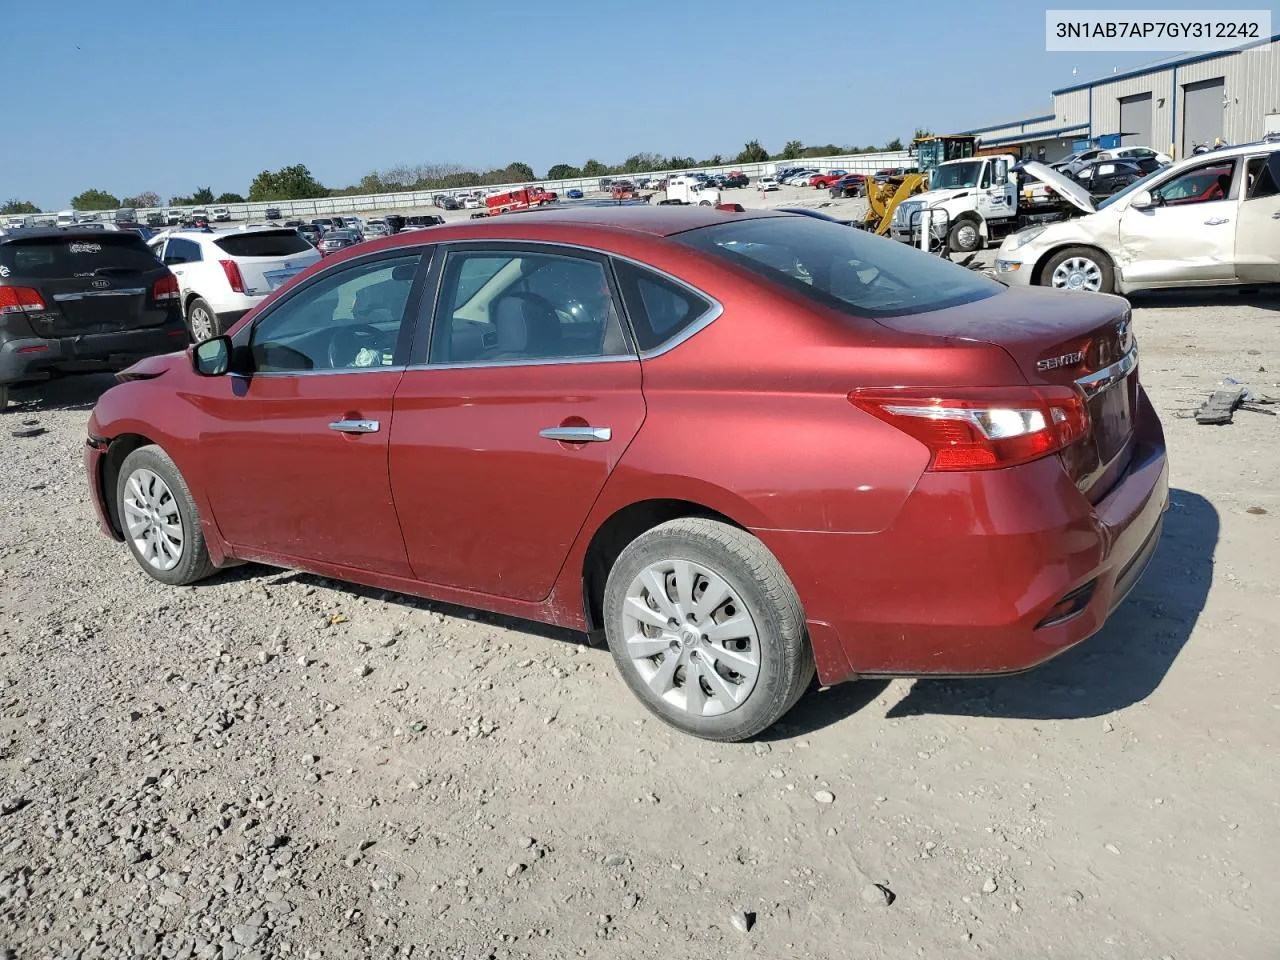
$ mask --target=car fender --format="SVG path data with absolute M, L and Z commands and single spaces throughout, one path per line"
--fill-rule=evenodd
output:
M 1126 256 L 1120 245 L 1118 216 L 1101 217 L 1096 214 L 1051 224 L 1045 233 L 1052 235 L 1046 243 L 1044 234 L 1033 242 L 1033 248 L 1036 252 L 1032 277 L 1037 278 L 1048 259 L 1065 248 L 1073 246 L 1085 246 L 1097 249 L 1109 258 L 1114 268 L 1117 286 L 1122 283 L 1125 265 L 1133 260 L 1132 251 Z

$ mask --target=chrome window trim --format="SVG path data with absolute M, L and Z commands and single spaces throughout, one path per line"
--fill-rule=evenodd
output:
M 438 243 L 446 255 L 452 248 L 473 245 L 484 247 L 502 243 L 550 246 L 581 251 L 612 260 L 622 261 L 644 270 L 685 289 L 711 304 L 707 310 L 673 337 L 648 350 L 621 357 L 571 358 L 524 361 L 500 361 L 483 364 L 487 366 L 508 366 L 517 363 L 534 363 L 541 364 L 628 359 L 652 360 L 675 348 L 703 330 L 723 313 L 723 305 L 717 298 L 662 269 L 627 256 L 580 244 L 559 241 L 506 238 L 500 240 L 474 238 Z M 410 368 L 442 368 L 453 365 L 425 363 Z M 628 331 L 633 347 L 638 345 L 633 329 Z M 456 365 L 474 368 L 482 364 L 471 363 Z M 624 302 L 622 315 L 626 316 Z
M 634 363 L 640 361 L 635 352 L 623 355 L 551 358 L 532 358 L 512 360 L 412 364 L 405 369 L 409 370 L 438 370 L 504 368 L 514 367 L 629 362 Z
M 1120 360 L 1087 376 L 1077 379 L 1074 383 L 1090 398 L 1098 394 L 1128 376 L 1138 366 L 1138 349 L 1136 342 L 1128 353 L 1123 356 Z
M 89 297 L 135 296 L 147 294 L 147 287 L 138 287 L 134 288 L 123 288 L 104 290 L 95 290 L 71 293 L 54 294 L 52 299 L 57 302 L 65 302 L 74 301 Z
M 251 373 L 237 372 L 228 372 L 227 376 L 247 380 L 262 378 L 273 378 L 307 376 L 317 376 L 351 374 L 360 374 L 374 372 L 393 373 L 397 372 L 402 373 L 408 368 L 402 365 L 394 366 L 379 366 L 310 370 L 282 371 L 256 371 Z

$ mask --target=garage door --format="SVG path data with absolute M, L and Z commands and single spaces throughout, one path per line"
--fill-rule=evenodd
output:
M 1224 85 L 1223 77 L 1184 85 L 1184 110 L 1182 156 L 1188 155 L 1197 144 L 1212 145 L 1223 133 L 1224 109 L 1223 105 Z
M 1131 96 L 1120 98 L 1120 122 L 1121 146 L 1154 146 L 1152 139 L 1152 94 L 1148 92 Z

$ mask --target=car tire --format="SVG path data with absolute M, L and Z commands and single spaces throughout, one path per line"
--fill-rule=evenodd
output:
M 209 577 L 216 569 L 210 558 L 194 500 L 182 475 L 170 457 L 157 445 L 151 444 L 135 449 L 124 460 L 117 475 L 116 504 L 121 531 L 138 565 L 151 577 L 163 583 L 176 586 L 188 585 Z
M 699 202 L 700 207 L 701 206 L 710 206 L 712 205 L 710 201 L 708 200 L 704 200 Z
M 205 300 L 198 297 L 190 303 L 187 312 L 187 323 L 192 342 L 197 343 L 219 336 L 222 332 L 220 323 L 217 315 Z
M 681 518 L 664 523 L 640 535 L 622 551 L 607 577 L 603 607 L 607 642 L 623 679 L 645 707 L 673 727 L 699 738 L 739 742 L 772 726 L 803 694 L 814 674 L 815 664 L 798 595 L 778 561 L 756 537 L 728 524 L 704 518 Z M 687 681 L 691 669 L 698 674 L 697 694 L 692 696 Z M 717 605 L 703 612 L 696 607 L 706 601 L 710 589 Z
M 1062 289 L 1104 293 L 1112 293 L 1114 289 L 1114 271 L 1111 261 L 1104 253 L 1092 247 L 1072 246 L 1064 249 L 1052 255 L 1045 263 L 1036 279 L 1040 285 Z
M 958 221 L 951 226 L 948 236 L 948 243 L 951 251 L 959 253 L 970 253 L 980 249 L 983 245 L 980 225 L 971 220 L 966 219 Z
M 9 384 L 0 384 L 0 414 L 7 410 L 9 402 Z

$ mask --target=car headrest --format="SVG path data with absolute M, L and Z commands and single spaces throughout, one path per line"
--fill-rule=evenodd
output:
M 519 294 L 510 294 L 498 300 L 494 308 L 493 320 L 497 339 L 496 352 L 505 355 L 511 354 L 533 357 L 552 355 L 560 340 L 560 325 L 555 313 L 539 300 Z

